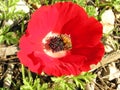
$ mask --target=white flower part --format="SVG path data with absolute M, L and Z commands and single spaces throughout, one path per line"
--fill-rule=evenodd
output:
M 44 37 L 46 38 L 43 38 L 42 42 L 43 44 L 47 43 L 47 40 L 51 37 L 56 36 L 60 35 L 59 34 L 51 32 L 50 32 Z
M 45 50 L 44 48 L 44 51 L 47 55 L 52 57 L 55 58 L 59 58 L 64 57 L 67 53 L 67 51 L 63 51 L 55 52 L 54 53 L 50 50 Z
M 103 26 L 103 33 L 108 34 L 110 33 L 112 29 L 114 29 L 115 16 L 112 10 L 113 9 L 109 9 L 107 10 L 103 13 L 101 17 L 102 21 L 101 22 Z
M 19 0 L 18 4 L 17 2 L 16 11 L 15 9 L 16 12 L 21 10 L 25 12 L 26 13 L 28 13 L 30 10 L 28 6 L 26 5 L 25 1 L 21 0 Z
M 53 57 L 54 58 L 60 58 L 65 56 L 68 52 L 67 50 L 63 50 L 58 52 L 52 52 L 52 50 L 48 50 L 44 48 L 44 52 L 49 56 Z M 54 37 L 59 35 L 59 34 L 51 32 L 49 32 L 42 41 L 43 44 L 47 43 L 47 41 L 49 38 L 54 36 Z

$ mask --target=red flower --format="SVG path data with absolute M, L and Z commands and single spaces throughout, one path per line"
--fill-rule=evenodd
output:
M 101 59 L 104 54 L 104 47 L 100 40 L 102 36 L 102 26 L 97 20 L 92 17 L 88 17 L 86 13 L 83 8 L 71 2 L 62 2 L 49 6 L 43 6 L 33 13 L 28 25 L 26 32 L 22 37 L 20 40 L 20 51 L 18 52 L 18 56 L 20 60 L 20 62 L 26 66 L 32 71 L 36 73 L 41 74 L 42 71 L 49 75 L 59 76 L 66 75 L 77 75 L 81 73 L 83 71 L 87 71 L 90 69 L 90 65 L 93 64 L 97 64 Z

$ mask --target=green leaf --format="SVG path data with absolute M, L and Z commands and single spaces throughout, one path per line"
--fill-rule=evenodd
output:
M 15 32 L 9 32 L 4 35 L 6 43 L 9 45 L 11 44 L 15 44 L 19 42 L 18 41 L 16 34 L 15 36 Z
M 47 90 L 48 86 L 48 85 L 49 84 L 45 83 L 41 85 L 40 82 L 40 78 L 36 77 L 34 80 L 31 73 L 28 69 L 27 75 L 28 73 L 28 76 L 25 76 L 25 69 L 23 65 L 22 66 L 22 74 L 23 82 L 24 86 L 23 84 L 20 88 L 20 90 Z
M 94 6 L 90 5 L 89 5 L 85 7 L 86 11 L 87 12 L 89 16 L 94 16 L 94 18 L 97 14 L 96 8 Z
M 70 77 L 64 76 L 60 77 L 53 77 L 51 78 L 53 82 L 54 80 L 54 85 L 53 85 L 55 89 L 56 90 L 56 89 L 59 90 L 74 90 L 75 89 L 75 85 L 72 81 Z
M 86 0 L 73 0 L 73 2 L 74 2 L 80 5 L 80 6 L 85 7 L 86 3 Z
M 75 83 L 77 87 L 79 87 L 84 90 L 85 90 L 85 86 L 86 84 L 91 82 L 95 77 L 96 76 L 88 72 L 85 73 L 83 73 L 77 76 L 73 76 L 72 78 Z
M 116 10 L 120 12 L 120 0 L 114 0 L 114 1 L 113 5 Z
M 88 73 L 83 73 L 77 76 L 71 76 L 67 77 L 69 76 L 55 77 L 51 77 L 52 81 L 54 82 L 53 86 L 55 89 L 56 90 L 73 90 L 77 87 L 79 87 L 84 90 L 85 90 L 85 85 L 90 82 L 95 78 L 95 75 L 92 74 L 87 72 Z
M 0 44 L 4 43 L 5 39 L 4 35 L 0 35 Z

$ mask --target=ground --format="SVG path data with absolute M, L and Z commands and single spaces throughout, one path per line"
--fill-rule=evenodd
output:
M 18 46 L 18 42 L 25 30 L 29 19 L 32 12 L 34 11 L 42 5 L 50 4 L 61 0 L 47 0 L 45 3 L 45 0 L 16 0 L 13 2 L 12 0 L 8 0 L 7 2 L 3 0 L 4 1 L 0 1 L 0 90 L 19 90 L 22 85 L 24 84 L 23 79 L 21 65 L 16 55 L 19 49 Z M 89 72 L 93 73 L 91 74 L 96 74 L 96 77 L 91 82 L 86 84 L 86 90 L 120 90 L 120 0 L 68 0 L 74 2 L 82 6 L 87 11 L 90 16 L 93 16 L 100 21 L 103 25 L 103 37 L 101 41 L 104 43 L 105 49 L 105 54 L 101 62 L 98 63 L 98 65 L 91 65 L 91 69 Z M 53 83 L 50 77 L 45 75 L 46 76 L 38 76 L 36 74 L 31 72 L 31 77 L 32 75 L 33 80 L 37 82 L 36 77 L 41 78 L 42 78 L 41 81 L 47 83 Z M 25 75 L 30 75 L 28 74 L 27 73 L 27 67 L 25 70 Z M 76 90 L 82 90 L 78 87 L 76 87 Z M 46 87 L 45 85 L 42 87 Z M 46 90 L 45 88 L 42 90 Z M 25 89 L 20 89 L 23 90 Z M 38 90 L 40 89 L 35 89 Z

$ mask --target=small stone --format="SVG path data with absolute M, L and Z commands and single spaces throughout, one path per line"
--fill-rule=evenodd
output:
M 111 51 L 117 50 L 117 45 L 116 47 L 117 43 L 111 36 L 107 36 L 107 39 L 105 41 L 105 52 L 108 53 L 113 52 Z
M 120 76 L 120 72 L 116 67 L 114 62 L 113 61 L 110 65 L 109 63 L 109 68 L 110 72 L 109 76 L 109 80 L 114 80 L 112 79 L 119 78 Z
M 117 87 L 117 90 L 120 90 L 120 83 Z
M 108 53 L 113 51 L 113 48 L 111 46 L 107 45 L 105 45 L 105 52 Z
M 113 9 L 109 9 L 107 10 L 103 13 L 101 17 L 102 21 L 101 22 L 103 26 L 103 33 L 108 34 L 114 29 L 115 16 L 112 10 Z

